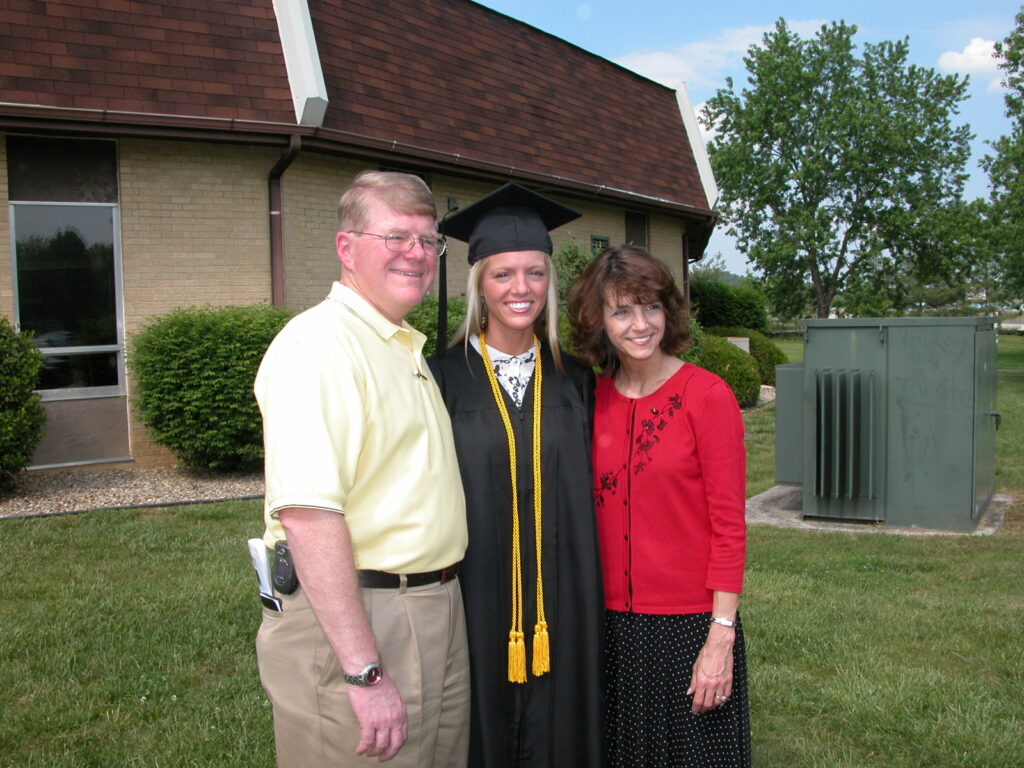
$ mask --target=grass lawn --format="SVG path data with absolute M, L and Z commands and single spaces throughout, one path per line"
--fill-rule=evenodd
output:
M 15 768 L 88 768 L 113 766 L 269 768 L 274 764 L 271 713 L 257 677 L 253 639 L 261 616 L 244 541 L 262 529 L 258 502 L 231 502 L 152 509 L 124 510 L 0 522 L 5 551 L 0 563 L 0 643 L 0 766 Z M 1024 518 L 1019 503 L 997 536 L 956 536 L 908 537 L 751 527 L 744 614 L 749 654 L 755 766 L 761 768 L 1000 767 L 1024 765 L 1024 599 Z M 998 487 L 1024 500 L 1024 373 L 1002 373 L 999 378 Z M 774 407 L 746 413 L 750 459 L 748 490 L 751 495 L 773 485 Z M 1000 340 L 1000 364 L 1024 347 Z
M 998 336 L 998 367 L 1001 369 L 1024 371 L 1024 336 L 1006 334 Z
M 803 361 L 803 340 L 800 338 L 794 338 L 788 337 L 784 339 L 778 338 L 772 340 L 783 352 L 787 357 L 790 363 Z

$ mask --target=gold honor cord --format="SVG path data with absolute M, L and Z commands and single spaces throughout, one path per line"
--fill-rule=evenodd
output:
M 508 681 L 516 683 L 526 683 L 525 648 L 523 626 L 524 617 L 521 550 L 517 482 L 517 453 L 516 442 L 509 415 L 487 350 L 486 333 L 480 333 L 481 351 L 492 392 L 505 428 L 509 451 L 512 501 L 512 625 L 509 635 L 508 666 Z M 534 336 L 536 355 L 534 383 L 532 465 L 534 492 L 534 516 L 537 572 L 537 620 L 534 637 L 532 670 L 535 677 L 550 671 L 549 635 L 544 608 L 542 569 L 542 498 L 541 473 L 542 366 L 539 340 Z

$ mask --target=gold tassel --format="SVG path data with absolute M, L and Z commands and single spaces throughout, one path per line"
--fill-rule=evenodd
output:
M 486 333 L 480 333 L 481 353 L 493 396 L 504 426 L 508 443 L 512 497 L 512 613 L 508 652 L 508 681 L 515 683 L 526 683 L 526 655 L 523 627 L 523 596 L 521 543 L 517 488 L 518 480 L 516 441 L 510 418 L 487 350 Z M 534 635 L 533 674 L 538 676 L 550 671 L 549 635 L 544 608 L 544 598 L 542 558 L 542 487 L 541 467 L 543 376 L 540 342 L 534 335 L 536 355 L 534 383 L 532 467 L 534 498 L 534 517 L 537 571 L 537 622 Z
M 508 680 L 513 683 L 524 683 L 526 680 L 525 648 L 523 632 L 510 632 Z
M 535 627 L 535 631 L 533 645 L 533 656 L 532 669 L 534 676 L 540 676 L 550 671 L 550 662 L 549 639 L 546 622 L 540 622 Z

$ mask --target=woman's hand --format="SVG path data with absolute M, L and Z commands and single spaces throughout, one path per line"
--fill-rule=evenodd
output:
M 693 694 L 692 712 L 697 714 L 709 711 L 725 704 L 732 694 L 733 676 L 733 650 L 736 629 L 713 623 L 710 626 L 708 637 L 694 665 L 690 685 L 686 694 Z

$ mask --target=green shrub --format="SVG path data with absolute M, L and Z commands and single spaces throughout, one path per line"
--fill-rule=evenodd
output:
M 731 315 L 729 306 L 732 294 L 730 288 L 726 283 L 701 279 L 692 279 L 690 285 L 690 300 L 694 317 L 705 327 L 734 325 L 729 319 Z
M 744 327 L 763 332 L 768 331 L 768 318 L 765 297 L 758 291 L 752 288 L 730 286 L 723 282 L 700 279 L 693 279 L 690 285 L 690 294 L 695 316 L 704 327 Z
M 424 334 L 427 338 L 423 352 L 426 357 L 436 354 L 437 346 L 437 317 L 439 305 L 438 297 L 428 294 L 405 318 L 409 324 Z M 464 297 L 457 296 L 448 298 L 448 309 L 447 324 L 449 340 L 452 337 L 464 320 L 466 311 L 466 302 Z
M 741 407 L 748 407 L 756 404 L 760 393 L 760 382 L 757 366 L 753 357 L 721 337 L 702 332 L 700 341 L 682 355 L 683 359 L 696 364 L 718 375 L 729 384 Z
M 16 330 L 6 316 L 0 316 L 0 492 L 13 491 L 15 475 L 28 465 L 43 433 L 46 417 L 39 395 L 35 391 L 43 364 L 43 354 L 30 340 L 32 334 Z
M 790 362 L 782 350 L 765 335 L 753 329 L 738 327 L 709 327 L 707 332 L 720 337 L 734 336 L 745 337 L 749 338 L 750 353 L 753 357 L 758 367 L 761 384 L 775 387 L 775 366 Z
M 568 293 L 573 284 L 595 257 L 596 251 L 584 245 L 577 240 L 571 233 L 562 248 L 552 256 L 558 279 L 558 297 L 560 313 L 564 314 L 567 310 Z M 569 338 L 565 336 L 561 338 Z
M 263 305 L 177 309 L 153 321 L 133 337 L 129 364 L 137 385 L 136 407 L 155 440 L 169 448 L 187 466 L 217 471 L 256 470 L 263 460 L 262 423 L 253 392 L 254 377 L 267 347 L 291 316 L 286 311 Z
M 765 333 L 769 327 L 766 297 L 755 288 L 741 287 L 731 287 L 732 295 L 732 313 L 734 320 L 727 325 L 749 328 Z

